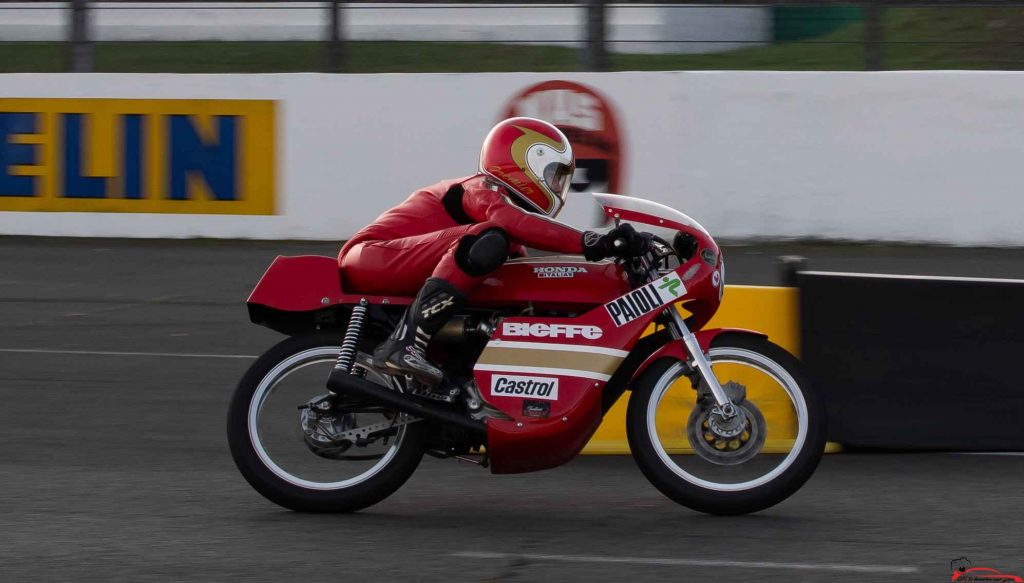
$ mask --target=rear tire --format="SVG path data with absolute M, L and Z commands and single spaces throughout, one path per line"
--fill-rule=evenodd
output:
M 227 417 L 227 434 L 232 456 L 239 470 L 252 487 L 269 500 L 288 509 L 304 512 L 352 512 L 368 507 L 381 501 L 393 493 L 406 482 L 418 466 L 423 456 L 429 428 L 427 422 L 419 421 L 404 426 L 404 434 L 396 450 L 381 468 L 365 479 L 351 485 L 332 489 L 316 489 L 296 484 L 282 478 L 269 468 L 257 452 L 250 434 L 250 408 L 254 406 L 254 396 L 267 376 L 281 363 L 303 353 L 332 350 L 335 356 L 340 349 L 339 344 L 342 332 L 335 331 L 291 337 L 277 344 L 260 357 L 243 376 L 232 398 Z M 322 385 L 310 387 L 309 398 L 326 391 Z
M 826 439 L 825 414 L 822 402 L 816 390 L 810 383 L 801 363 L 784 349 L 759 336 L 727 333 L 715 338 L 711 345 L 712 352 L 717 348 L 746 350 L 762 356 L 782 367 L 794 380 L 807 407 L 807 432 L 803 443 L 795 457 L 781 473 L 766 483 L 742 490 L 725 491 L 701 486 L 685 479 L 667 465 L 660 455 L 648 423 L 651 401 L 657 387 L 667 381 L 678 361 L 674 359 L 664 358 L 653 363 L 633 384 L 627 412 L 627 435 L 633 457 L 647 479 L 660 491 L 672 500 L 699 512 L 721 515 L 735 515 L 756 512 L 772 506 L 788 498 L 808 480 L 822 458 Z

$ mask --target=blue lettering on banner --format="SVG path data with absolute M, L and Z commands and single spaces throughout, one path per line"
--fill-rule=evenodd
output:
M 37 163 L 37 152 L 38 146 L 34 144 L 17 144 L 11 142 L 12 136 L 22 134 L 32 134 L 36 132 L 37 122 L 37 114 L 24 112 L 0 112 L 0 196 L 23 197 L 34 196 L 36 191 L 35 184 L 36 178 L 32 176 L 19 176 L 11 174 L 11 167 L 19 165 L 33 165 Z
M 215 200 L 224 201 L 236 200 L 235 146 L 236 116 L 219 116 L 215 118 L 218 131 L 217 143 L 205 143 L 188 115 L 170 115 L 170 149 L 171 153 L 170 176 L 170 199 L 175 200 L 185 200 L 187 196 L 187 177 L 189 172 L 200 172 L 204 177 Z
M 123 197 L 127 199 L 143 199 L 142 153 L 143 149 L 142 142 L 143 121 L 144 116 L 138 114 L 122 115 L 122 149 L 123 171 Z
M 64 152 L 63 193 L 66 198 L 106 198 L 107 188 L 107 178 L 83 176 L 82 114 L 63 114 L 64 136 Z
M 10 98 L 0 97 L 0 211 L 50 211 L 274 215 L 276 182 L 274 101 L 263 100 L 221 100 Z

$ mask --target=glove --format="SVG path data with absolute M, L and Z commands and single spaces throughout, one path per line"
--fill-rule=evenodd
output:
M 589 231 L 583 232 L 583 256 L 590 261 L 597 261 L 610 257 L 629 259 L 649 252 L 653 236 L 648 233 L 639 233 L 628 223 L 623 223 L 605 234 Z

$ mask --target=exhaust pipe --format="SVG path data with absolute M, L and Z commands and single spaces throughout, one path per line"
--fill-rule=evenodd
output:
M 331 373 L 326 386 L 332 393 L 356 396 L 411 415 L 457 426 L 468 431 L 486 435 L 487 429 L 484 423 L 459 414 L 439 405 L 423 401 L 402 393 L 391 390 L 336 368 Z

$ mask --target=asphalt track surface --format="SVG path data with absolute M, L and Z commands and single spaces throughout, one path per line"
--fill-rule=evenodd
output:
M 949 560 L 966 555 L 975 564 L 1024 575 L 1021 533 L 1024 529 L 1024 457 L 946 454 L 849 454 L 828 456 L 808 485 L 790 500 L 759 515 L 731 518 L 707 517 L 673 504 L 649 486 L 629 457 L 584 457 L 558 469 L 529 475 L 493 476 L 469 464 L 427 459 L 407 485 L 387 501 L 356 515 L 314 516 L 285 512 L 259 497 L 236 472 L 227 450 L 223 424 L 229 395 L 253 356 L 271 346 L 280 336 L 248 323 L 243 299 L 275 254 L 334 253 L 335 244 L 243 242 L 144 242 L 2 238 L 0 250 L 0 581 L 597 581 L 949 581 Z M 731 283 L 777 283 L 776 254 L 810 256 L 812 269 L 1024 278 L 1019 251 L 819 246 L 759 246 L 726 249 Z

